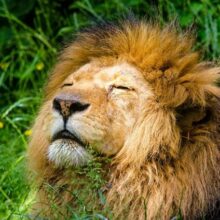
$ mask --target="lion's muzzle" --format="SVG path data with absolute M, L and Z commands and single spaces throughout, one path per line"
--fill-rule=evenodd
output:
M 47 155 L 49 160 L 50 161 L 54 163 L 56 167 L 82 166 L 87 163 L 91 157 L 89 153 L 88 153 L 86 149 L 86 145 L 77 135 L 72 133 L 67 130 L 61 130 L 61 131 L 57 133 L 53 136 L 51 144 L 49 146 Z
M 64 119 L 65 122 L 72 114 L 73 114 L 77 112 L 81 112 L 86 110 L 90 105 L 89 103 L 85 103 L 81 102 L 78 96 L 71 95 L 67 94 L 60 94 L 59 96 L 55 97 L 55 99 L 53 101 L 53 109 L 60 113 Z

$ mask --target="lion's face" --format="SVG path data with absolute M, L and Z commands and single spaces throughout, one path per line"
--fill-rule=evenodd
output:
M 93 64 L 87 64 L 67 77 L 54 96 L 48 103 L 48 113 L 45 119 L 47 133 L 50 144 L 48 151 L 48 158 L 58 166 L 69 165 L 81 165 L 86 163 L 90 157 L 87 151 L 87 145 L 106 155 L 114 155 L 122 148 L 134 125 L 143 106 L 146 106 L 146 101 L 151 94 L 150 89 L 140 72 L 130 65 L 124 63 L 108 67 L 99 67 Z

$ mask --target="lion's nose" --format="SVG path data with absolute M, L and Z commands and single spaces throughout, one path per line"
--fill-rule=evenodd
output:
M 69 117 L 71 115 L 77 112 L 81 112 L 87 109 L 90 105 L 91 104 L 85 103 L 80 102 L 77 98 L 71 97 L 56 97 L 53 101 L 53 108 L 61 114 L 65 119 Z

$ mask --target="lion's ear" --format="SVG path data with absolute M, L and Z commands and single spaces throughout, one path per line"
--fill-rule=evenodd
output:
M 203 124 L 207 124 L 212 118 L 212 114 L 211 109 L 207 107 L 193 106 L 179 106 L 176 110 L 176 115 L 177 125 L 180 127 L 181 131 L 188 131 L 195 127 Z

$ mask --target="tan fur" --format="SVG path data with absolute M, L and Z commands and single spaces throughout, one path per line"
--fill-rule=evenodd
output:
M 114 147 L 113 162 L 108 167 L 110 174 L 106 178 L 112 187 L 106 192 L 107 202 L 111 209 L 115 219 L 169 219 L 180 211 L 185 219 L 192 219 L 203 215 L 220 197 L 220 184 L 219 163 L 220 159 L 219 142 L 219 112 L 218 99 L 220 92 L 215 83 L 219 76 L 220 68 L 201 61 L 197 52 L 192 52 L 193 39 L 189 33 L 177 33 L 176 28 L 172 25 L 161 29 L 158 24 L 149 24 L 144 21 L 123 21 L 117 26 L 110 26 L 96 28 L 80 33 L 74 42 L 64 49 L 46 87 L 46 98 L 35 124 L 28 154 L 31 168 L 37 175 L 37 184 L 68 182 L 70 176 L 54 168 L 53 164 L 46 158 L 46 153 L 50 140 L 47 134 L 47 126 L 51 109 L 48 105 L 54 97 L 59 92 L 62 85 L 69 78 L 73 77 L 76 82 L 87 81 L 92 83 L 93 77 L 101 69 L 123 63 L 127 63 L 133 66 L 141 75 L 142 87 L 150 94 L 137 113 L 130 111 L 136 122 L 130 122 L 132 130 L 126 130 L 123 123 L 114 124 L 114 128 L 121 130 L 117 134 L 105 132 L 105 137 L 109 144 Z M 97 112 L 92 115 L 97 114 L 104 125 L 108 126 L 103 112 L 99 113 L 101 106 L 106 106 L 108 101 L 103 89 L 96 88 L 96 95 L 103 98 L 93 99 L 91 93 L 95 88 L 88 88 L 86 94 L 87 83 L 77 87 L 73 91 L 81 94 L 83 98 L 95 104 Z M 46 204 L 40 206 L 47 209 L 47 196 L 42 190 L 39 201 Z M 101 73 L 98 77 L 101 83 L 109 80 L 106 75 Z M 79 71 L 80 67 L 90 63 L 89 67 Z M 121 114 L 126 115 L 125 109 L 121 109 Z M 117 110 L 117 106 L 113 105 L 113 110 Z M 47 211 L 47 215 L 53 217 L 51 213 Z M 129 110 L 133 106 L 129 103 Z M 98 150 L 105 153 L 99 147 Z

